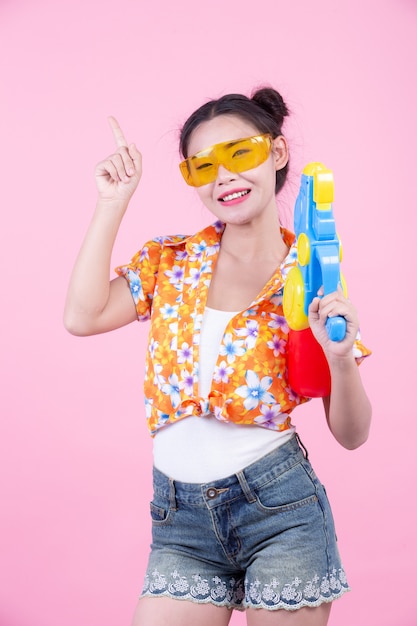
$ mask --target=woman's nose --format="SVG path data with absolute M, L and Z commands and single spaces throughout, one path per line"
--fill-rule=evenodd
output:
M 219 183 L 224 183 L 229 182 L 233 180 L 237 177 L 236 173 L 232 172 L 229 170 L 224 166 L 220 164 L 219 163 L 217 175 L 217 179 Z

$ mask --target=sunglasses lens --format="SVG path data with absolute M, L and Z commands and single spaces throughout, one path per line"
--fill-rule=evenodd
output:
M 221 162 L 224 163 L 225 167 L 231 171 L 239 173 L 256 167 L 265 161 L 269 154 L 271 144 L 268 136 L 258 136 L 240 140 L 224 147 L 224 156 Z
M 218 144 L 187 159 L 180 164 L 180 169 L 185 180 L 189 185 L 198 187 L 216 181 L 219 163 L 231 172 L 238 173 L 255 168 L 266 160 L 271 150 L 272 143 L 269 135 L 260 135 L 254 137 L 246 138 L 231 142 L 230 141 Z
M 210 149 L 189 158 L 180 163 L 180 169 L 186 183 L 196 187 L 204 185 L 214 181 L 217 178 L 218 164 L 212 150 Z
M 218 165 L 213 154 L 206 156 L 199 156 L 197 155 L 191 159 L 189 164 L 191 176 L 194 182 L 195 186 L 201 186 L 212 182 L 217 178 Z

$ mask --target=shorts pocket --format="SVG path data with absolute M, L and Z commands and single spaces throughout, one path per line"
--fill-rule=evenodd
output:
M 316 503 L 318 499 L 314 483 L 306 471 L 301 463 L 299 463 L 273 479 L 262 486 L 255 491 L 258 507 L 264 511 L 276 512 L 292 510 L 302 507 L 306 505 Z
M 171 517 L 173 512 L 169 506 L 169 500 L 165 503 L 161 497 L 154 497 L 154 500 L 150 502 L 150 513 L 153 525 L 163 525 L 171 523 Z

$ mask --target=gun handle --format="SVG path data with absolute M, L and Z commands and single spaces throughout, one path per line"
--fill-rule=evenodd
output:
M 346 334 L 346 329 L 347 327 L 345 318 L 341 316 L 336 316 L 334 317 L 329 317 L 326 322 L 326 329 L 329 337 L 332 341 L 339 342 L 343 340 Z
M 331 389 L 331 383 L 330 372 L 327 360 L 321 347 L 313 335 L 310 327 L 298 331 L 290 329 L 288 343 L 288 376 L 289 384 L 296 393 L 302 396 L 311 397 L 320 397 L 329 396 Z

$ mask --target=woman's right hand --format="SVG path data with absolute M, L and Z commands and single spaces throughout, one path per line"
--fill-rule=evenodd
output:
M 111 155 L 106 159 L 97 164 L 95 171 L 96 182 L 100 200 L 110 203 L 127 205 L 131 198 L 140 180 L 142 172 L 142 156 L 134 144 L 128 144 L 124 135 L 117 121 L 114 117 L 109 117 L 109 123 L 111 127 L 117 148 L 116 152 Z
M 68 290 L 64 316 L 64 324 L 69 332 L 82 336 L 106 332 L 120 327 L 137 319 L 136 308 L 127 282 L 124 277 L 119 277 L 109 282 L 110 265 L 114 242 L 124 213 L 141 177 L 141 156 L 134 144 L 128 145 L 117 121 L 112 116 L 109 120 L 116 144 L 116 152 L 97 165 L 95 169 L 98 192 L 98 200 L 97 205 L 73 269 Z

